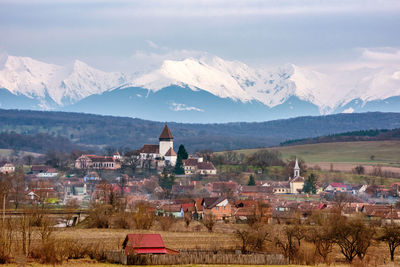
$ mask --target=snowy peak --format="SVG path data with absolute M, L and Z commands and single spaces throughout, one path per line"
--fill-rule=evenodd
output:
M 66 66 L 45 63 L 28 57 L 0 56 L 0 88 L 5 88 L 15 95 L 23 95 L 40 101 L 41 108 L 60 107 L 73 104 L 89 96 L 118 88 L 139 87 L 156 92 L 172 85 L 187 87 L 194 91 L 202 90 L 220 98 L 230 99 L 244 103 L 260 102 L 268 108 L 273 108 L 295 98 L 318 107 L 321 114 L 327 114 L 340 110 L 352 111 L 346 106 L 356 100 L 360 102 L 360 107 L 371 101 L 381 100 L 400 95 L 400 66 L 358 69 L 351 71 L 337 71 L 330 73 L 324 73 L 305 67 L 289 64 L 270 69 L 261 69 L 252 68 L 242 62 L 225 60 L 218 57 L 209 55 L 198 58 L 189 58 L 182 60 L 165 60 L 160 67 L 146 74 L 131 79 L 127 75 L 120 73 L 109 73 L 93 68 L 78 60 Z
M 170 85 L 174 85 L 187 86 L 193 90 L 201 89 L 223 98 L 230 98 L 236 100 L 240 100 L 245 102 L 252 99 L 252 98 L 240 85 L 230 72 L 231 62 L 225 61 L 224 62 L 214 59 L 209 63 L 201 59 L 189 58 L 181 61 L 165 60 L 160 68 L 148 74 L 141 76 L 125 87 L 134 86 L 146 88 L 155 91 L 157 91 Z
M 49 98 L 59 105 L 74 103 L 92 94 L 98 94 L 124 83 L 126 78 L 122 73 L 107 73 L 90 67 L 83 62 L 76 60 L 72 67 L 49 64 L 26 57 L 7 56 L 2 65 L 0 71 L 0 87 L 5 88 L 15 95 L 19 94 L 27 96 L 31 98 L 37 98 L 41 99 L 44 108 Z

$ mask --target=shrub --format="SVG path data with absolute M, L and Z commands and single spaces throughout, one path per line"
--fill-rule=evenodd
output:
M 91 228 L 110 228 L 110 223 L 111 217 L 113 213 L 113 207 L 110 205 L 96 204 L 91 207 L 89 211 L 88 222 L 88 227 Z
M 170 230 L 171 226 L 175 223 L 175 218 L 171 216 L 159 216 L 157 219 L 159 223 L 162 230 L 162 231 L 166 231 Z

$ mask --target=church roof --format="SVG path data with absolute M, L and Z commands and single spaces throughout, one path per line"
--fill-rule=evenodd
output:
M 165 155 L 166 156 L 177 156 L 176 152 L 172 149 L 174 148 L 170 148 Z
M 159 152 L 159 145 L 144 144 L 142 148 L 141 147 L 140 153 L 153 154 L 158 154 Z
M 172 133 L 171 132 L 167 125 L 166 124 L 159 138 L 159 140 L 166 139 L 173 139 Z

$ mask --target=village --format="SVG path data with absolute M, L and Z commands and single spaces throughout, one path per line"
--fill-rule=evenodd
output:
M 267 233 L 258 245 L 251 245 L 251 236 L 257 232 L 261 232 L 276 225 L 314 225 L 316 214 L 324 214 L 325 218 L 339 214 L 340 218 L 362 218 L 365 222 L 383 227 L 387 225 L 400 224 L 400 206 L 398 200 L 400 183 L 394 183 L 389 186 L 373 184 L 353 184 L 345 182 L 337 182 L 321 183 L 310 167 L 305 174 L 306 163 L 295 157 L 285 165 L 290 172 L 286 179 L 259 179 L 263 173 L 263 168 L 255 168 L 241 172 L 241 179 L 220 174 L 213 162 L 212 155 L 203 153 L 188 154 L 184 146 L 180 145 L 177 153 L 174 149 L 174 137 L 166 124 L 159 137 L 159 144 L 145 144 L 139 149 L 122 154 L 117 151 L 111 151 L 107 156 L 83 153 L 75 153 L 69 166 L 58 168 L 49 160 L 43 164 L 15 165 L 9 160 L 5 159 L 0 163 L 1 183 L 1 206 L 3 210 L 3 222 L 7 216 L 18 216 L 26 210 L 52 215 L 52 227 L 67 228 L 83 225 L 90 228 L 152 229 L 155 220 L 162 231 L 168 231 L 173 223 L 180 221 L 188 230 L 212 232 L 222 227 L 227 233 L 234 234 L 243 242 L 241 248 L 235 250 L 244 255 L 250 252 L 262 251 L 267 240 Z M 160 235 L 155 233 L 148 234 L 136 233 L 127 235 L 123 245 L 124 253 L 112 253 L 107 255 L 107 260 L 122 263 L 129 263 L 128 254 L 179 254 L 180 247 L 166 248 Z M 279 249 L 273 250 L 272 259 L 260 258 L 260 260 L 275 263 L 296 263 L 295 255 L 300 247 L 295 246 L 290 254 L 285 248 L 282 255 Z M 254 230 L 240 230 L 241 225 L 250 225 Z M 351 262 L 356 254 L 349 258 L 345 255 L 347 261 Z M 275 247 L 285 247 L 278 242 Z M 149 246 L 155 242 L 162 245 Z M 193 229 L 188 226 L 198 224 Z M 133 214 L 131 220 L 127 214 Z

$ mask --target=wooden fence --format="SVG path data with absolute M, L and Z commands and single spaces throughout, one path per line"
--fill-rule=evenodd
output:
M 118 251 L 107 252 L 107 261 L 114 263 L 118 263 L 128 265 L 172 265 L 195 264 L 211 264 L 254 265 L 284 265 L 288 263 L 282 254 L 243 254 L 223 253 L 201 252 L 185 252 L 175 255 L 171 254 L 159 255 L 123 255 L 125 253 Z

